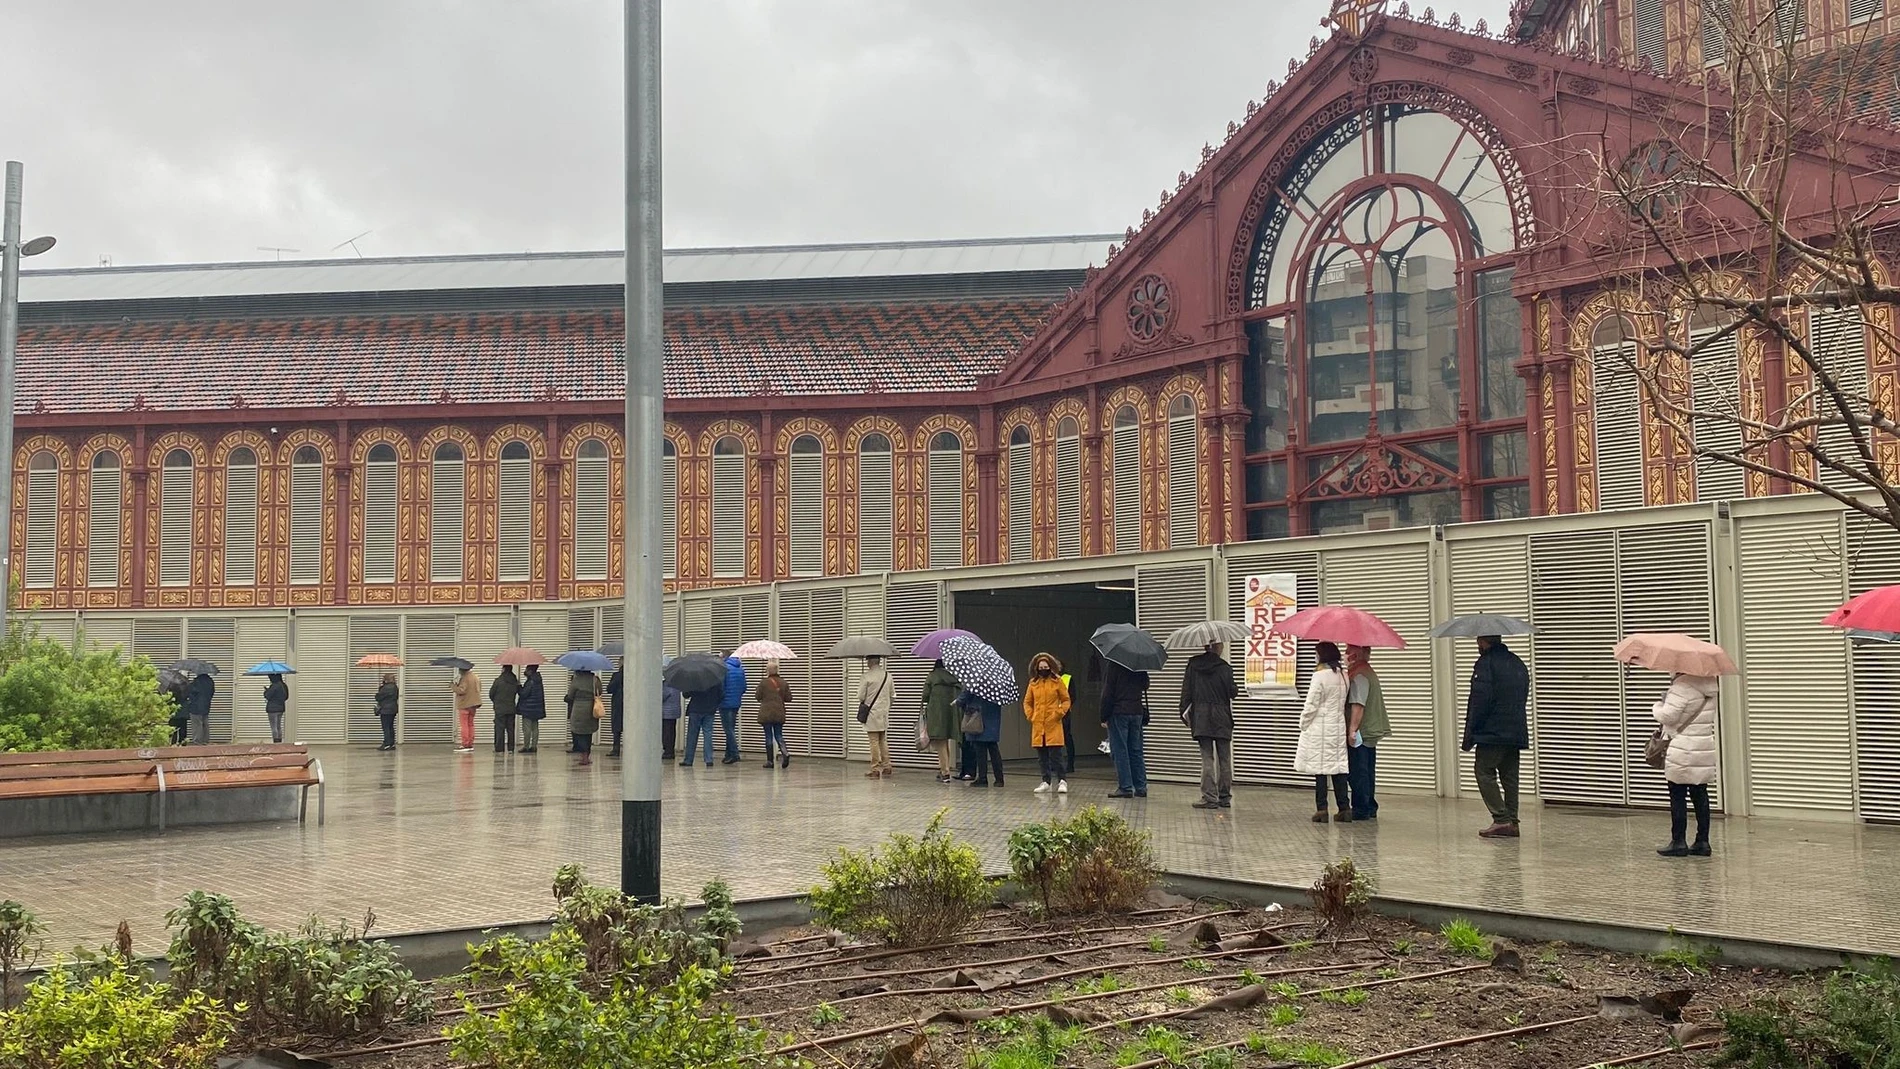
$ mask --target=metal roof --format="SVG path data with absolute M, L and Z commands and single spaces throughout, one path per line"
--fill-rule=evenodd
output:
M 624 282 L 623 255 L 616 251 L 280 261 L 34 270 L 21 272 L 21 298 L 24 303 L 92 302 L 286 295 L 619 286 Z M 1080 271 L 1105 257 L 1107 246 L 1119 235 L 683 249 L 665 252 L 666 283 L 708 284 L 817 279 L 879 278 Z

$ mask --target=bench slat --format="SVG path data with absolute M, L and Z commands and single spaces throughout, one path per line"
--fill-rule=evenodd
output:
M 240 744 L 236 745 L 167 747 L 22 753 L 0 753 L 0 768 L 42 764 L 73 764 L 106 762 L 122 760 L 162 760 L 178 758 L 264 755 L 277 754 L 308 754 L 308 747 L 294 744 Z
M 114 777 L 94 777 L 75 779 L 46 779 L 0 783 L 0 800 L 30 798 L 111 794 L 156 793 L 158 788 L 156 775 L 148 774 L 130 774 Z

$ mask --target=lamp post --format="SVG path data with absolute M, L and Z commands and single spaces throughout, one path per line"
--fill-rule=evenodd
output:
M 0 492 L 0 633 L 4 632 L 11 599 L 11 543 L 15 376 L 18 317 L 19 258 L 41 254 L 53 247 L 56 240 L 48 235 L 20 242 L 23 171 L 21 162 L 5 162 L 4 227 L 0 234 L 0 452 L 7 474 L 4 492 Z
M 624 583 L 626 636 L 622 699 L 645 715 L 629 717 L 630 736 L 622 766 L 622 892 L 642 902 L 658 902 L 660 893 L 661 807 L 661 744 L 653 714 L 658 712 L 662 650 L 661 463 L 663 431 L 663 262 L 661 224 L 660 63 L 661 0 L 625 0 L 625 372 Z

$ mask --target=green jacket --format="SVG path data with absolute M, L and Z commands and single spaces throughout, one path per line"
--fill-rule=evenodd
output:
M 953 675 L 945 668 L 936 666 L 924 682 L 924 721 L 927 734 L 932 740 L 959 739 L 961 731 L 960 725 L 961 711 L 954 704 L 961 687 Z
M 1361 739 L 1365 745 L 1376 746 L 1378 741 L 1390 735 L 1389 721 L 1383 696 L 1382 685 L 1376 672 L 1369 664 L 1356 670 L 1352 674 L 1348 694 L 1348 705 L 1352 704 L 1358 682 L 1362 675 L 1367 681 L 1367 692 L 1364 702 L 1365 709 L 1360 728 Z

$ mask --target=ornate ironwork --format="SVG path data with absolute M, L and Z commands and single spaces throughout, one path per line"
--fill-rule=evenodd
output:
M 1375 438 L 1366 441 L 1357 449 L 1340 458 L 1306 486 L 1302 494 L 1304 498 L 1374 497 L 1438 489 L 1457 485 L 1457 475 L 1446 467 L 1420 454 Z
M 1159 274 L 1150 274 L 1137 279 L 1130 289 L 1127 310 L 1128 329 L 1131 337 L 1140 344 L 1152 344 L 1164 338 L 1174 319 L 1174 303 L 1169 285 Z

